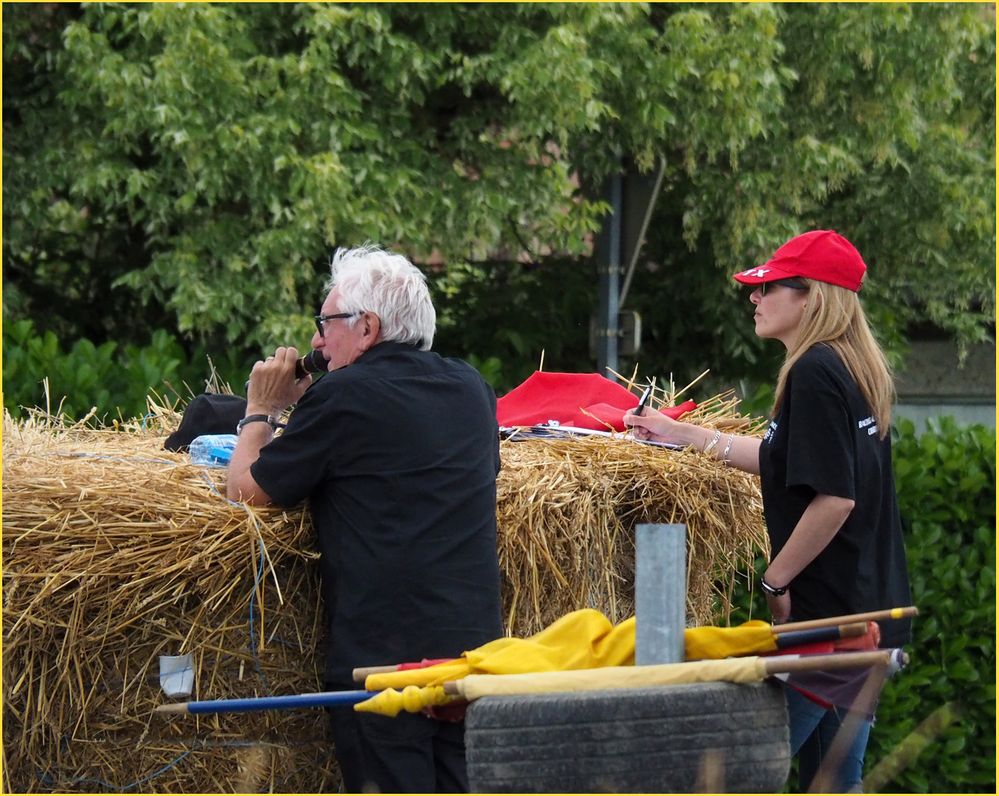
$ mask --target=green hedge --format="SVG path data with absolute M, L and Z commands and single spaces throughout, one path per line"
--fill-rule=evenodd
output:
M 41 407 L 75 420 L 81 419 L 94 407 L 98 419 L 105 422 L 118 418 L 142 417 L 147 412 L 146 397 L 153 391 L 167 401 L 185 400 L 204 389 L 214 366 L 216 379 L 239 391 L 253 362 L 243 363 L 231 355 L 209 356 L 200 345 L 189 351 L 165 330 L 156 330 L 145 346 L 107 342 L 97 345 L 86 339 L 78 339 L 67 352 L 50 330 L 39 334 L 31 320 L 20 320 L 3 326 L 3 380 L 4 406 L 15 417 L 23 416 L 25 407 Z M 42 383 L 48 378 L 48 400 Z
M 921 613 L 915 622 L 910 665 L 885 688 L 868 755 L 867 776 L 875 775 L 877 763 L 893 753 L 900 758 L 923 746 L 916 760 L 880 788 L 885 792 L 995 792 L 996 730 L 995 693 L 996 431 L 980 426 L 958 426 L 951 418 L 943 418 L 918 437 L 911 421 L 898 421 L 894 446 L 894 467 L 901 514 L 906 525 L 906 542 L 913 598 Z M 916 730 L 923 721 L 944 718 L 934 727 Z

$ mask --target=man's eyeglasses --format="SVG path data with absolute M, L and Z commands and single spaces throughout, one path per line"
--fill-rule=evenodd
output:
M 318 315 L 314 316 L 315 323 L 320 337 L 324 339 L 324 326 L 326 321 L 337 319 L 344 319 L 353 317 L 362 313 L 353 312 L 355 313 L 338 313 L 327 315 Z
M 796 290 L 805 291 L 809 290 L 808 284 L 801 278 L 795 277 L 761 283 L 759 286 L 761 297 L 766 295 L 768 290 L 775 286 L 781 286 Z

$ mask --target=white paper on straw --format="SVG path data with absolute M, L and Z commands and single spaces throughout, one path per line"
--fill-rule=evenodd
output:
M 194 680 L 193 659 L 191 653 L 179 656 L 159 656 L 160 680 L 160 685 L 166 695 L 170 697 L 184 697 L 192 695 Z

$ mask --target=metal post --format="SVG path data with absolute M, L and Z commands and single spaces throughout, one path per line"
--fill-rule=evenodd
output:
M 635 593 L 636 615 L 636 665 L 642 665 L 683 662 L 684 658 L 684 642 L 686 594 L 686 527 L 682 524 L 639 524 L 636 528 L 636 582 Z
M 609 177 L 603 193 L 612 209 L 610 215 L 606 217 L 596 242 L 596 261 L 598 269 L 599 303 L 596 325 L 597 372 L 608 379 L 615 379 L 606 368 L 618 369 L 618 339 L 619 289 L 621 269 L 622 193 L 622 178 L 620 174 L 614 174 Z
M 622 237 L 624 274 L 624 280 L 620 290 L 619 307 L 623 310 L 637 264 L 638 259 L 663 181 L 665 172 L 666 161 L 660 158 L 656 172 L 642 175 L 633 165 L 629 170 L 625 179 L 623 202 L 624 212 Z

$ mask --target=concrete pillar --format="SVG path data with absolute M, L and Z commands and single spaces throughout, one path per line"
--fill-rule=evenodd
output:
M 684 632 L 686 625 L 686 527 L 682 524 L 641 524 L 636 527 L 636 581 L 635 594 L 636 616 L 636 665 L 641 665 L 682 662 L 684 658 Z

